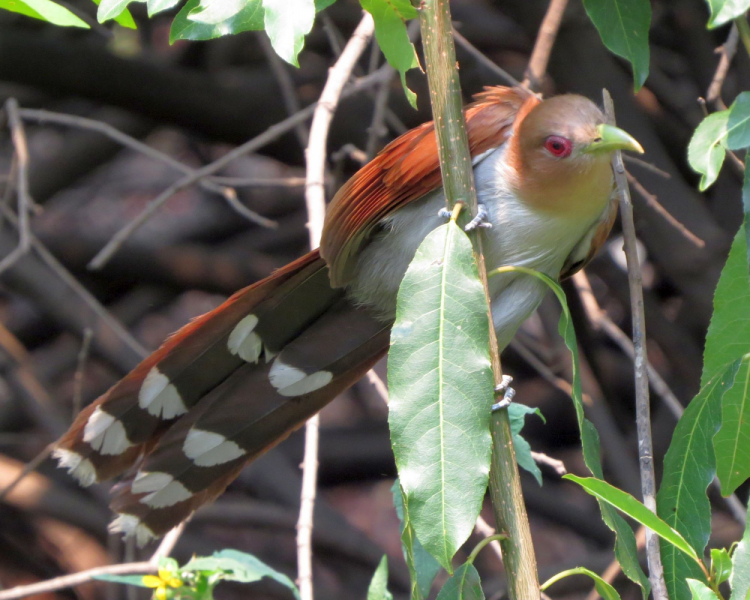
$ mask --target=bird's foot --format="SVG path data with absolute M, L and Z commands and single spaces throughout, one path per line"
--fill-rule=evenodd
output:
M 516 392 L 509 384 L 514 380 L 510 375 L 503 375 L 502 381 L 494 390 L 496 397 L 500 396 L 502 393 L 502 399 L 496 403 L 492 405 L 491 411 L 495 412 L 507 407 L 511 404 Z
M 468 233 L 478 228 L 492 228 L 492 223 L 488 222 L 489 217 L 489 213 L 485 204 L 479 202 L 477 215 L 464 227 L 464 231 Z
M 438 211 L 437 216 L 441 218 L 448 219 L 452 218 L 452 212 L 446 208 L 444 207 Z

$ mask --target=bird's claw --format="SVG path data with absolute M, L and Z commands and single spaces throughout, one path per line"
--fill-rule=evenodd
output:
M 441 218 L 448 219 L 452 218 L 452 212 L 446 208 L 444 207 L 438 211 L 437 216 Z
M 464 227 L 464 231 L 468 233 L 478 228 L 492 228 L 492 223 L 488 222 L 489 213 L 485 204 L 479 203 L 477 215 Z
M 502 393 L 502 399 L 498 402 L 492 405 L 491 411 L 495 412 L 508 407 L 511 403 L 516 393 L 514 389 L 508 385 L 514 380 L 510 375 L 503 375 L 501 383 L 497 386 L 496 386 L 494 391 L 497 397 Z

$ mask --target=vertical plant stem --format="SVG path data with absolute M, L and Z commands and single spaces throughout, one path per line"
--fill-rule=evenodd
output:
M 467 204 L 474 215 L 477 211 L 477 199 L 462 107 L 462 102 L 452 34 L 451 19 L 448 0 L 425 0 L 419 8 L 424 52 L 444 188 L 449 210 L 459 201 Z M 532 600 L 540 597 L 536 563 L 512 441 L 507 411 L 501 410 L 494 414 L 491 420 L 493 447 L 490 486 L 494 510 L 499 532 L 510 534 L 501 544 L 508 578 L 508 587 L 511 600 Z M 490 321 L 490 354 L 495 384 L 499 385 L 503 379 L 496 339 L 489 304 L 489 297 L 481 234 L 472 235 L 478 269 L 488 303 L 488 317 Z
M 636 419 L 642 495 L 645 506 L 656 515 L 656 487 L 653 460 L 653 446 L 651 432 L 650 407 L 644 304 L 641 273 L 637 250 L 632 204 L 621 153 L 617 150 L 612 161 L 619 200 L 630 291 L 633 331 Z M 666 585 L 664 579 L 658 536 L 651 530 L 646 528 L 646 550 L 653 596 L 655 600 L 668 600 Z M 610 94 L 604 89 L 604 102 L 607 119 L 611 124 L 615 124 L 614 106 Z
M 750 54 L 750 26 L 748 23 L 746 15 L 742 15 L 736 19 L 735 18 L 735 23 L 737 26 L 739 32 L 740 38 L 749 56 Z

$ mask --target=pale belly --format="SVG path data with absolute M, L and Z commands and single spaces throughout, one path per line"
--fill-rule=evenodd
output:
M 600 215 L 594 215 L 589 219 L 568 219 L 555 215 L 537 213 L 522 205 L 508 191 L 497 188 L 494 174 L 502 151 L 499 150 L 482 161 L 475 169 L 478 199 L 487 206 L 493 228 L 483 230 L 485 258 L 488 271 L 500 266 L 522 266 L 540 271 L 556 279 L 567 257 Z M 427 234 L 445 222 L 445 218 L 438 216 L 438 211 L 446 205 L 441 189 L 408 205 L 383 222 L 383 229 L 361 253 L 355 275 L 349 286 L 349 293 L 355 301 L 373 307 L 386 318 L 394 318 L 398 287 L 419 245 Z M 490 282 L 494 323 L 500 348 L 507 346 L 518 328 L 536 309 L 547 291 L 546 284 L 526 274 L 510 273 L 493 277 Z

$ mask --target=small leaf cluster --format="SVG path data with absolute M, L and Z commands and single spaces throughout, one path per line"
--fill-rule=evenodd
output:
M 215 553 L 210 557 L 196 557 L 181 567 L 173 558 L 162 558 L 159 563 L 158 575 L 99 575 L 95 579 L 154 589 L 153 600 L 213 600 L 213 592 L 216 585 L 223 581 L 246 583 L 256 582 L 265 577 L 269 578 L 289 589 L 297 600 L 299 600 L 299 592 L 294 583 L 285 575 L 273 569 L 252 555 L 231 549 L 226 549 Z

